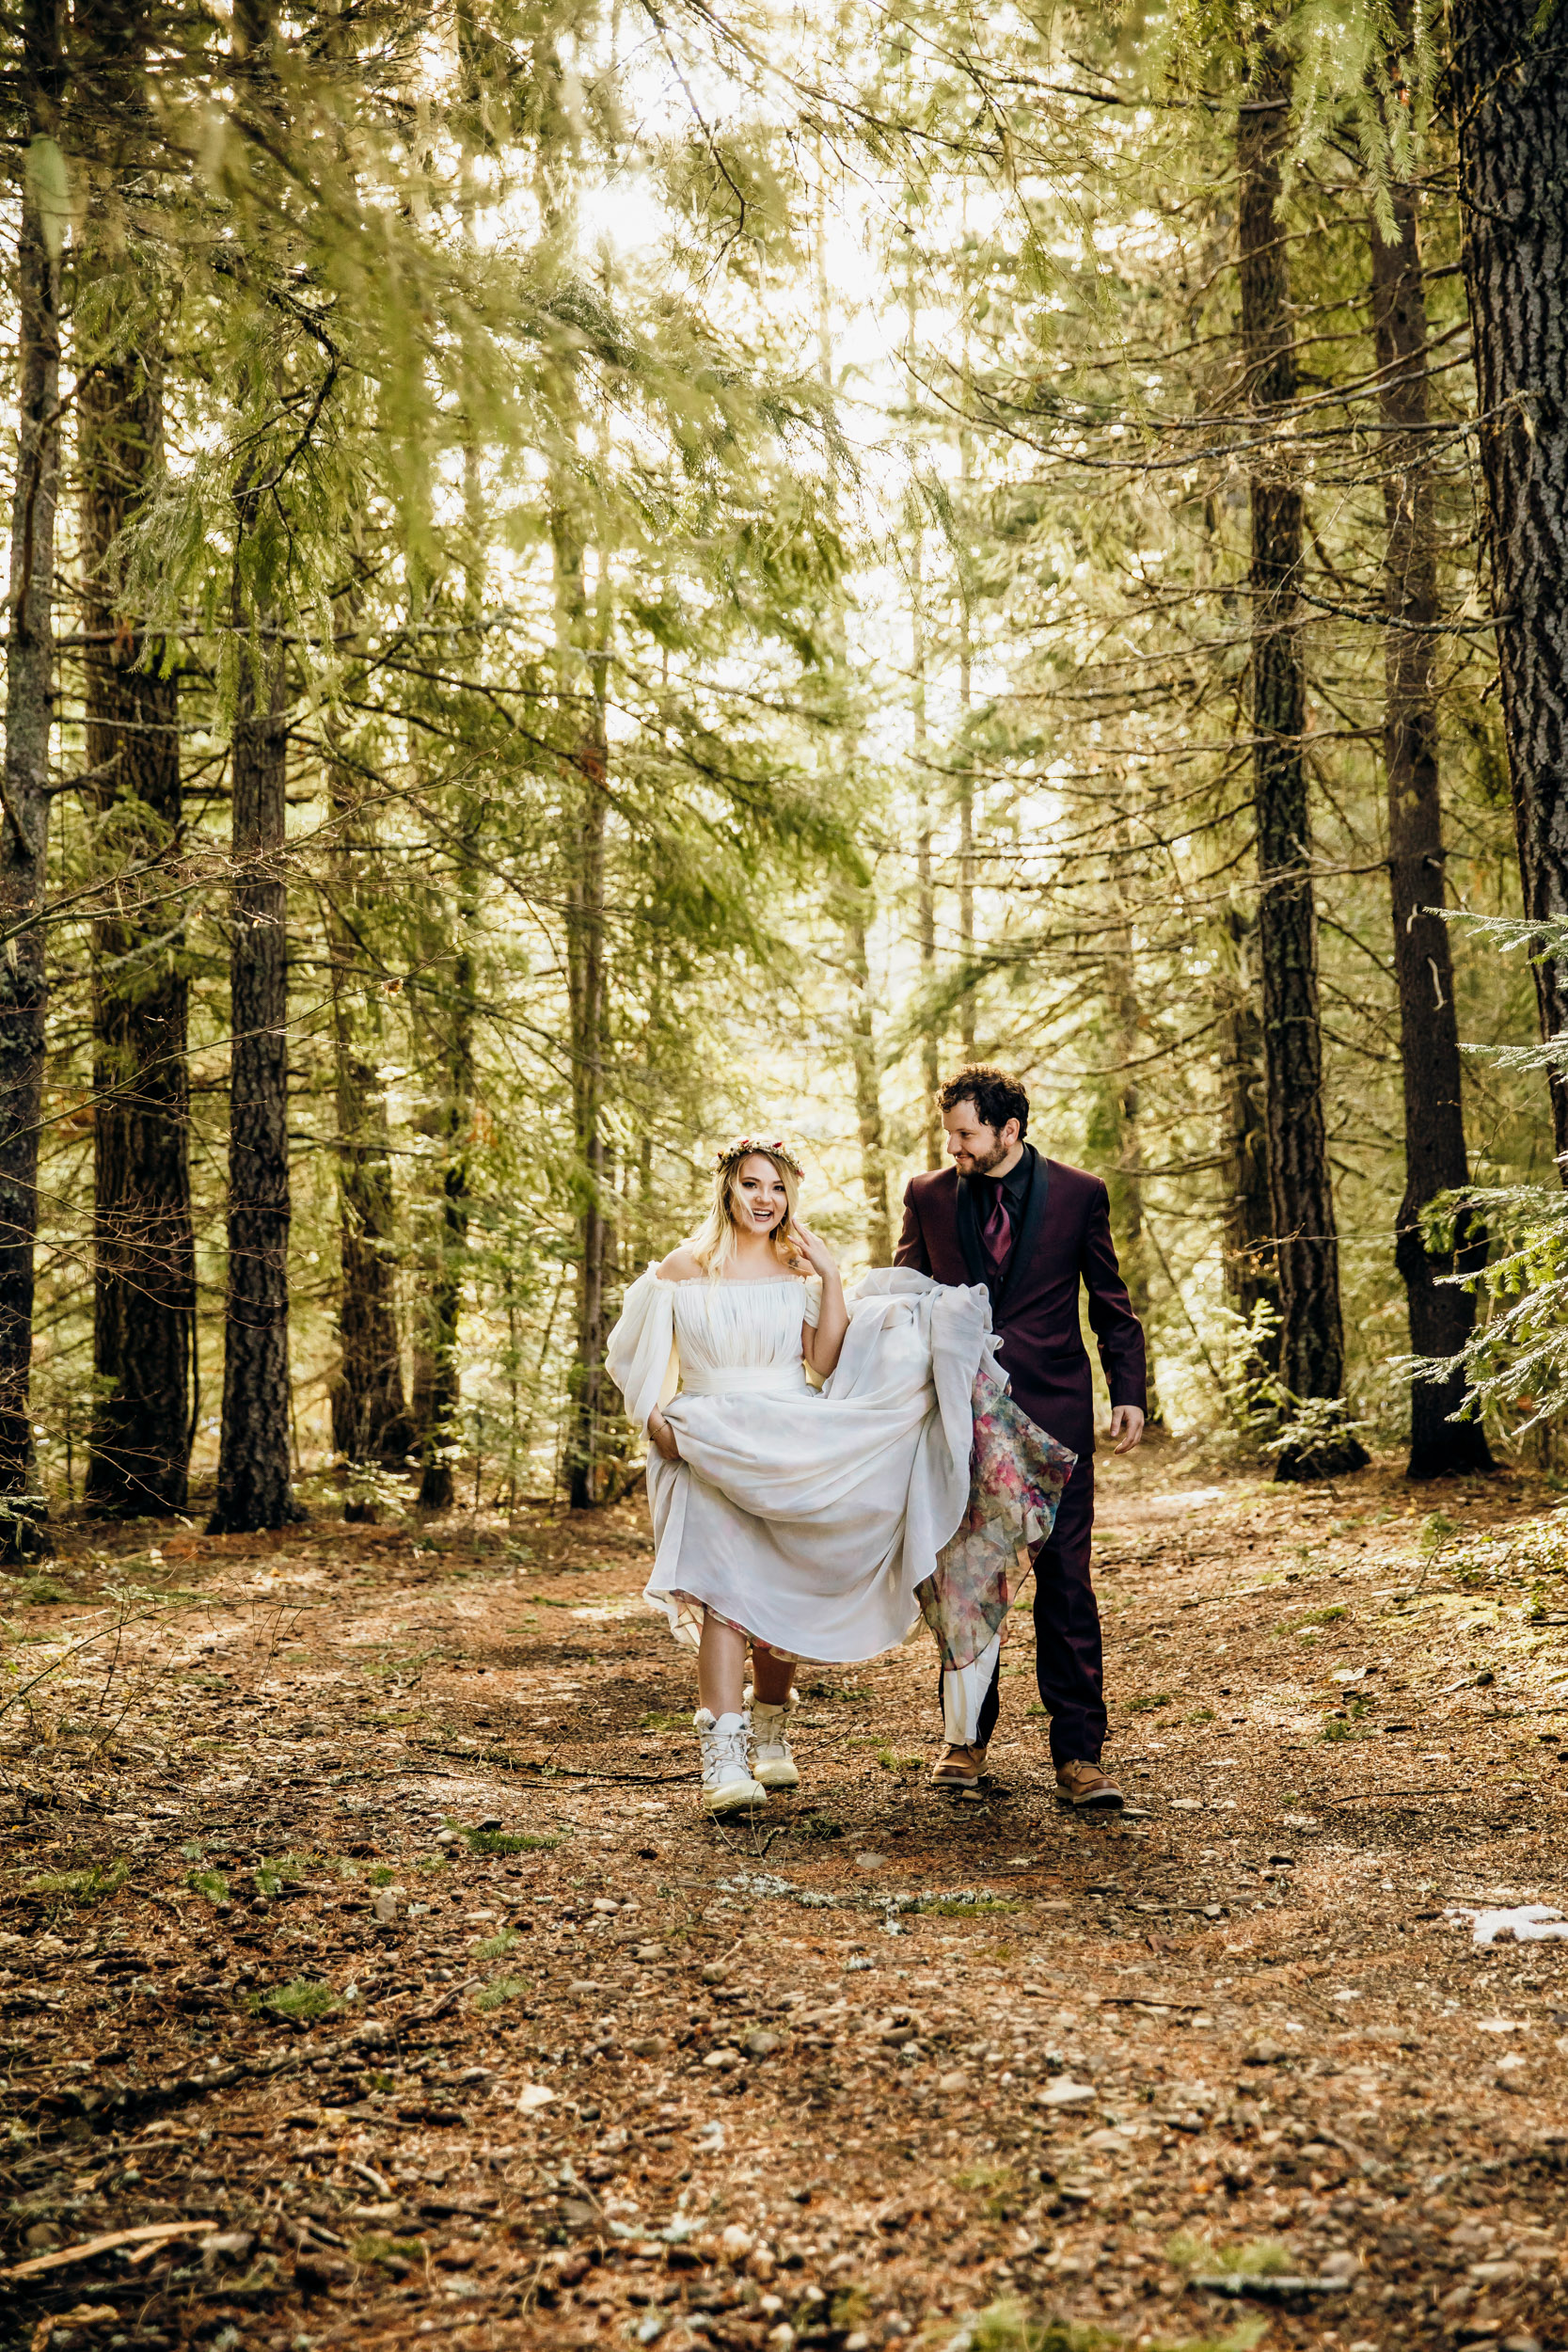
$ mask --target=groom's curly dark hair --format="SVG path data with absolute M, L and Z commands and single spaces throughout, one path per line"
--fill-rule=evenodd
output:
M 981 1063 L 964 1066 L 942 1086 L 938 1098 L 941 1110 L 946 1113 L 964 1101 L 973 1102 L 980 1120 L 998 1133 L 1010 1118 L 1018 1120 L 1020 1140 L 1026 1135 L 1029 1111 L 1028 1096 L 1017 1077 L 996 1066 Z

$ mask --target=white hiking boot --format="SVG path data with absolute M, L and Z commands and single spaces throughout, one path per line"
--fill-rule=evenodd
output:
M 702 1761 L 702 1802 L 705 1812 L 714 1816 L 752 1809 L 766 1803 L 766 1789 L 752 1776 L 748 1763 L 749 1722 L 744 1713 L 733 1712 L 715 1719 L 707 1709 L 700 1708 L 692 1719 L 699 1737 Z
M 787 1716 L 794 1700 L 793 1692 L 787 1701 L 773 1705 L 754 1701 L 752 1706 L 752 1768 L 754 1778 L 768 1789 L 794 1789 L 800 1786 L 800 1776 L 787 1738 Z

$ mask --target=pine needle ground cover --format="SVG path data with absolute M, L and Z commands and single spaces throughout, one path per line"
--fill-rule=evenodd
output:
M 1054 1804 L 1024 1621 L 1013 1628 L 989 1788 L 958 1804 L 880 1760 L 935 1752 L 928 1650 L 806 1681 L 795 1736 L 803 1786 L 752 1828 L 705 1824 L 694 1803 L 688 1669 L 634 1601 L 649 1561 L 638 1506 L 583 1517 L 442 1518 L 416 1529 L 318 1525 L 258 1539 L 170 1534 L 130 1586 L 101 1534 L 62 1527 L 57 1599 L 13 1591 L 6 1620 L 4 2009 L 6 2344 L 283 2351 L 442 2340 L 467 2352 L 649 2344 L 1048 2352 L 1562 2342 L 1568 2183 L 1559 2037 L 1568 1956 L 1560 1943 L 1475 1948 L 1466 1913 L 1502 1900 L 1567 1902 L 1568 1619 L 1553 1486 L 1527 1475 L 1445 1486 L 1442 1530 L 1391 1470 L 1303 1491 L 1197 1470 L 1168 1443 L 1105 1469 L 1099 1572 L 1123 1820 L 1073 1818 Z

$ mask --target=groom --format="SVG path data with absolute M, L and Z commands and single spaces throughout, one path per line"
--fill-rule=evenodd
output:
M 1091 1375 L 1078 1319 L 1081 1282 L 1111 1397 L 1109 1434 L 1120 1454 L 1142 1439 L 1147 1402 L 1145 1337 L 1120 1276 L 1110 1231 L 1107 1189 L 1101 1180 L 1040 1154 L 1025 1140 L 1029 1103 L 1021 1082 L 998 1068 L 977 1063 L 958 1070 L 938 1095 L 952 1167 L 911 1179 L 895 1261 L 948 1284 L 986 1284 L 1012 1397 L 1037 1425 L 1079 1455 L 1049 1538 L 1034 1551 L 1037 1682 L 1051 1723 L 1051 1745 L 1060 1800 L 1076 1807 L 1119 1809 L 1125 1800 L 1099 1763 L 1106 1733 L 1101 1626 L 1090 1577 L 1094 1439 Z M 972 1746 L 946 1745 L 932 1778 L 947 1787 L 974 1787 L 981 1778 L 998 1710 L 999 1657 Z

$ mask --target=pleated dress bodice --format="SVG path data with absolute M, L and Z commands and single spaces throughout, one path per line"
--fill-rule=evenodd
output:
M 790 1278 L 752 1280 L 683 1280 L 663 1286 L 673 1290 L 673 1316 L 682 1393 L 715 1395 L 749 1392 L 800 1394 L 807 1386 L 801 1353 L 802 1323 L 816 1326 L 820 1309 L 820 1283 Z

